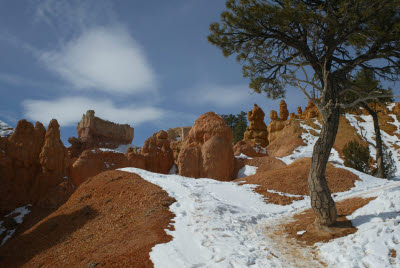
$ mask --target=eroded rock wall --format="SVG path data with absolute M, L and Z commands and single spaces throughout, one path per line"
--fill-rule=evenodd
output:
M 117 148 L 119 145 L 132 143 L 134 135 L 134 129 L 127 124 L 119 124 L 101 119 L 95 116 L 95 111 L 89 109 L 83 116 L 81 121 L 78 123 L 77 130 L 78 138 L 72 137 L 67 140 L 72 144 L 70 151 L 71 155 L 77 156 L 84 150 L 92 148 Z

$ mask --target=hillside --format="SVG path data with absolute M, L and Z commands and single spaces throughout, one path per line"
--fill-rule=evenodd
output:
M 153 167 L 162 163 L 164 155 L 172 156 L 164 131 L 156 133 L 145 143 L 147 154 L 136 153 L 129 149 L 125 155 L 110 149 L 90 150 L 75 161 L 93 169 L 93 163 L 101 162 L 107 165 L 106 171 L 99 169 L 74 188 L 66 202 L 51 208 L 42 204 L 28 204 L 14 211 L 3 211 L 0 215 L 0 267 L 55 267 L 60 266 L 89 267 L 192 267 L 358 267 L 392 267 L 400 264 L 400 229 L 398 223 L 400 219 L 400 165 L 400 125 L 393 104 L 382 108 L 385 112 L 381 123 L 383 140 L 392 152 L 398 167 L 394 180 L 380 179 L 344 166 L 340 151 L 349 140 L 358 139 L 362 142 L 374 142 L 372 118 L 364 113 L 348 113 L 342 116 L 338 135 L 327 169 L 327 179 L 338 209 L 338 222 L 328 230 L 319 230 L 312 226 L 315 217 L 311 210 L 306 182 L 313 146 L 317 139 L 321 124 L 316 114 L 302 118 L 303 114 L 284 120 L 273 120 L 268 127 L 272 142 L 263 150 L 256 146 L 253 151 L 257 156 L 247 156 L 241 150 L 246 147 L 235 148 L 234 167 L 227 165 L 223 169 L 234 168 L 235 180 L 180 175 L 178 170 L 187 165 L 178 155 L 184 151 L 197 150 L 208 157 L 221 157 L 219 164 L 230 163 L 229 153 L 233 155 L 232 146 L 220 139 L 209 138 L 221 132 L 225 139 L 233 138 L 217 116 L 208 113 L 195 122 L 185 141 L 181 143 L 174 159 L 175 165 L 167 175 L 150 171 L 147 163 L 152 163 Z M 220 169 L 218 165 L 198 166 L 199 173 L 219 174 L 209 168 Z M 131 167 L 133 162 L 147 157 L 143 168 Z M 115 162 L 124 157 L 131 159 L 122 165 Z M 212 150 L 211 140 L 221 150 Z M 158 158 L 149 158 L 153 153 L 152 149 Z M 199 163 L 208 158 L 199 158 Z M 370 154 L 374 156 L 373 145 Z

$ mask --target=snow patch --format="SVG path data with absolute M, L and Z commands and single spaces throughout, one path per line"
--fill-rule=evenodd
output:
M 292 154 L 284 157 L 278 158 L 288 165 L 292 163 L 296 160 L 305 157 L 312 157 L 313 148 L 315 144 L 318 139 L 318 136 L 314 136 L 312 133 L 320 134 L 320 129 L 316 129 L 306 124 L 300 123 L 301 128 L 303 128 L 306 132 L 301 135 L 301 137 L 306 145 L 297 147 Z M 344 162 L 340 157 L 338 152 L 333 148 L 332 148 L 330 156 L 329 161 L 336 163 L 343 164 Z M 315 124 L 320 128 L 323 128 L 316 118 L 313 122 Z
M 246 165 L 240 169 L 237 176 L 237 179 L 243 178 L 249 176 L 256 174 L 257 169 L 258 167 Z
M 29 211 L 31 210 L 27 209 L 33 205 L 29 204 L 28 205 L 21 207 L 17 208 L 13 211 L 5 216 L 6 217 L 14 216 L 12 217 L 17 224 L 21 224 L 23 222 L 23 218 L 28 214 L 31 212 Z M 3 239 L 0 245 L 1 246 L 2 246 L 12 237 L 16 230 L 17 229 L 12 229 L 8 230 L 4 227 L 1 225 L 5 222 L 4 221 L 0 221 L 0 234 L 1 236 L 4 232 L 5 233 L 5 237 Z
M 0 137 L 7 137 L 11 135 L 14 131 L 14 129 L 10 126 L 7 124 L 1 121 L 0 122 Z
M 245 155 L 246 154 L 241 153 L 239 156 L 235 156 L 235 158 L 240 159 L 252 159 L 252 158 Z
M 351 114 L 346 114 L 346 119 L 350 122 L 351 126 L 355 128 L 358 134 L 370 143 L 375 144 L 375 134 L 372 116 L 368 115 L 363 115 L 357 116 L 360 118 L 364 120 L 364 122 L 359 122 L 356 116 Z M 396 164 L 397 169 L 396 176 L 400 176 L 400 149 L 395 149 L 400 147 L 400 141 L 396 135 L 391 136 L 387 133 L 381 129 L 382 140 L 387 147 L 391 151 Z M 391 115 L 394 120 L 393 124 L 397 129 L 395 133 L 399 133 L 400 129 L 400 123 L 395 115 Z M 369 145 L 370 154 L 375 157 L 376 155 L 376 150 L 373 145 Z

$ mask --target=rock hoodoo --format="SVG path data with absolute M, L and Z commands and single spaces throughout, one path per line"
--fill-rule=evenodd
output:
M 262 147 L 266 147 L 268 144 L 268 132 L 267 127 L 264 121 L 265 114 L 261 108 L 256 104 L 254 104 L 254 106 L 253 110 L 248 112 L 248 119 L 250 123 L 250 126 L 248 126 L 244 134 L 244 138 L 243 140 L 252 142 L 253 143 L 260 145 Z
M 162 130 L 156 133 L 155 133 L 149 138 L 145 141 L 143 146 L 139 152 L 139 154 L 143 156 L 145 160 L 146 164 L 146 170 L 159 173 L 168 174 L 174 163 L 173 152 L 170 147 L 170 143 L 168 137 L 168 133 Z
M 281 100 L 280 103 L 280 105 L 279 118 L 283 121 L 287 120 L 289 115 L 289 111 L 288 111 L 286 102 L 283 100 Z
M 58 122 L 53 119 L 50 123 L 47 131 L 40 122 L 36 122 L 35 126 L 31 123 L 23 119 L 19 121 L 15 130 L 9 138 L 1 138 L 0 147 L 0 183 L 2 186 L 0 190 L 1 199 L 0 205 L 0 209 L 5 209 L 29 203 L 56 206 L 66 198 L 71 192 L 71 183 L 63 178 L 66 174 L 66 167 L 65 163 L 66 159 L 66 150 L 60 139 L 60 132 Z M 57 192 L 64 196 L 53 196 Z
M 319 116 L 319 111 L 317 107 L 316 108 L 315 104 L 310 100 L 309 99 L 307 107 L 305 109 L 302 114 L 302 119 L 308 119 L 315 118 Z
M 71 156 L 78 156 L 83 150 L 93 148 L 116 148 L 120 145 L 125 144 L 129 144 L 132 142 L 134 135 L 134 129 L 127 124 L 119 124 L 111 122 L 95 117 L 95 111 L 89 109 L 83 116 L 77 127 L 78 138 L 72 137 L 67 140 L 72 144 L 70 150 Z
M 203 177 L 226 181 L 233 179 L 234 173 L 234 156 L 232 146 L 233 136 L 231 128 L 226 124 L 225 120 L 213 112 L 209 112 L 204 114 L 197 119 L 189 133 L 187 138 L 184 143 L 178 157 L 177 164 L 180 175 L 197 178 Z

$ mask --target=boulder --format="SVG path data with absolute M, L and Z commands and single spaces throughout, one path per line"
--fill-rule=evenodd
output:
M 280 101 L 280 105 L 279 118 L 283 121 L 284 121 L 288 119 L 289 113 L 288 111 L 286 102 L 283 100 Z
M 146 164 L 146 170 L 159 173 L 168 174 L 174 163 L 173 151 L 170 147 L 170 143 L 168 137 L 168 133 L 162 130 L 156 133 L 155 133 L 149 138 L 145 142 L 139 153 L 141 155 L 144 157 Z
M 265 114 L 261 108 L 256 104 L 254 104 L 254 106 L 253 110 L 248 112 L 248 117 L 250 124 L 246 129 L 243 140 L 247 141 L 251 141 L 251 142 L 259 145 L 262 147 L 266 147 L 268 144 L 268 132 L 267 127 L 264 121 Z
M 95 111 L 89 109 L 83 116 L 77 127 L 78 138 L 72 137 L 68 139 L 72 146 L 69 150 L 71 156 L 77 156 L 84 150 L 92 148 L 116 148 L 120 145 L 125 144 L 129 144 L 132 142 L 134 135 L 134 129 L 126 124 L 119 124 L 111 122 L 95 117 Z
M 234 158 L 232 146 L 233 136 L 232 131 L 223 118 L 213 112 L 208 112 L 198 118 L 190 131 L 187 138 L 184 143 L 178 157 L 177 164 L 180 175 L 190 177 L 198 178 L 203 177 L 226 181 L 233 179 L 234 174 Z
M 243 154 L 249 157 L 257 157 L 266 156 L 267 154 L 266 149 L 258 145 L 251 142 L 242 140 L 236 143 L 233 148 L 234 154 L 235 156 L 239 156 L 242 154 Z

